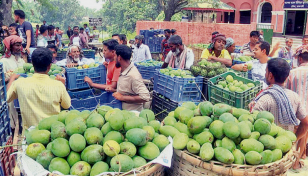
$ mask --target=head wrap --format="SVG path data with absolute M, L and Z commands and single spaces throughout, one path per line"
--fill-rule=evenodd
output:
M 3 43 L 5 47 L 5 57 L 8 58 L 11 56 L 11 45 L 12 45 L 16 43 L 22 43 L 22 38 L 18 37 L 20 36 L 13 35 L 11 36 L 6 37 L 3 41 Z
M 304 45 L 300 46 L 300 47 L 296 49 L 295 56 L 298 56 L 303 53 L 308 52 L 308 45 Z
M 83 51 L 81 47 L 76 45 L 70 45 L 67 51 L 66 55 L 67 63 L 73 63 L 74 61 L 73 62 L 73 58 L 70 57 L 69 54 L 71 51 L 73 47 L 77 47 L 79 49 L 80 53 L 79 59 L 81 60 L 84 56 Z
M 225 48 L 228 48 L 234 44 L 234 40 L 232 38 L 228 38 L 227 37 L 226 42 Z
M 208 49 L 211 53 L 213 51 L 215 42 L 218 40 L 224 40 L 222 41 L 226 42 L 226 38 L 224 34 L 217 33 L 217 34 L 212 35 L 212 42 L 209 46 Z

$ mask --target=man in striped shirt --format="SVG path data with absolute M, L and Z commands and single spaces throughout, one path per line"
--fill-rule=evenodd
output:
M 299 66 L 295 69 L 291 70 L 290 74 L 286 81 L 286 88 L 291 90 L 297 93 L 298 94 L 302 104 L 303 104 L 306 110 L 307 113 L 308 111 L 308 102 L 307 104 L 308 95 L 307 91 L 308 87 L 308 45 L 303 45 L 297 49 L 295 54 L 298 58 L 298 62 Z M 304 156 L 301 158 L 305 158 L 307 154 L 306 155 L 307 151 L 304 151 Z M 306 133 L 306 138 L 305 145 L 307 142 L 308 135 Z
M 308 45 L 303 45 L 296 50 L 296 54 L 294 55 L 298 56 L 299 67 L 295 69 L 291 70 L 290 74 L 287 80 L 286 81 L 286 88 L 290 89 L 299 94 L 300 97 L 302 102 L 303 102 L 307 113 L 308 111 L 308 102 L 307 104 L 308 96 L 308 92 L 307 94 L 308 86 Z

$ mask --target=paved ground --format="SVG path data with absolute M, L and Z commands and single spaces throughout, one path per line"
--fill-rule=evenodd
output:
M 290 170 L 289 169 L 287 176 L 308 176 L 308 157 L 304 160 L 303 160 L 305 164 L 304 163 L 304 167 L 296 171 Z

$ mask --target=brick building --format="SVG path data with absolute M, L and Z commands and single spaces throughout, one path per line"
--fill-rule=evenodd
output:
M 308 2 L 304 2 L 304 0 L 223 0 L 221 1 L 236 9 L 234 12 L 229 13 L 227 12 L 217 14 L 217 22 L 226 23 L 245 24 L 249 24 L 253 22 L 257 24 L 257 28 L 273 29 L 274 36 L 278 37 L 282 37 L 288 35 L 301 37 L 299 36 L 308 35 L 308 30 L 306 26 L 307 22 L 307 18 Z

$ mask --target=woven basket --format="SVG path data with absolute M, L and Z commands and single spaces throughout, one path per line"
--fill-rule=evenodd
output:
M 133 171 L 132 171 L 125 173 L 124 173 L 119 176 L 164 176 L 164 166 L 159 164 L 157 164 L 149 163 L 149 164 L 142 166 L 138 168 Z
M 188 152 L 189 151 L 174 150 L 174 153 L 172 163 L 172 167 L 167 171 L 168 175 L 177 176 L 192 176 L 201 175 L 220 176 L 224 175 L 241 176 L 269 176 L 286 175 L 287 170 L 292 167 L 293 164 L 298 156 L 298 152 L 294 151 L 293 147 L 282 159 L 272 163 L 264 165 L 254 165 L 256 166 L 248 165 L 225 164 L 216 161 L 204 162 L 197 156 Z

